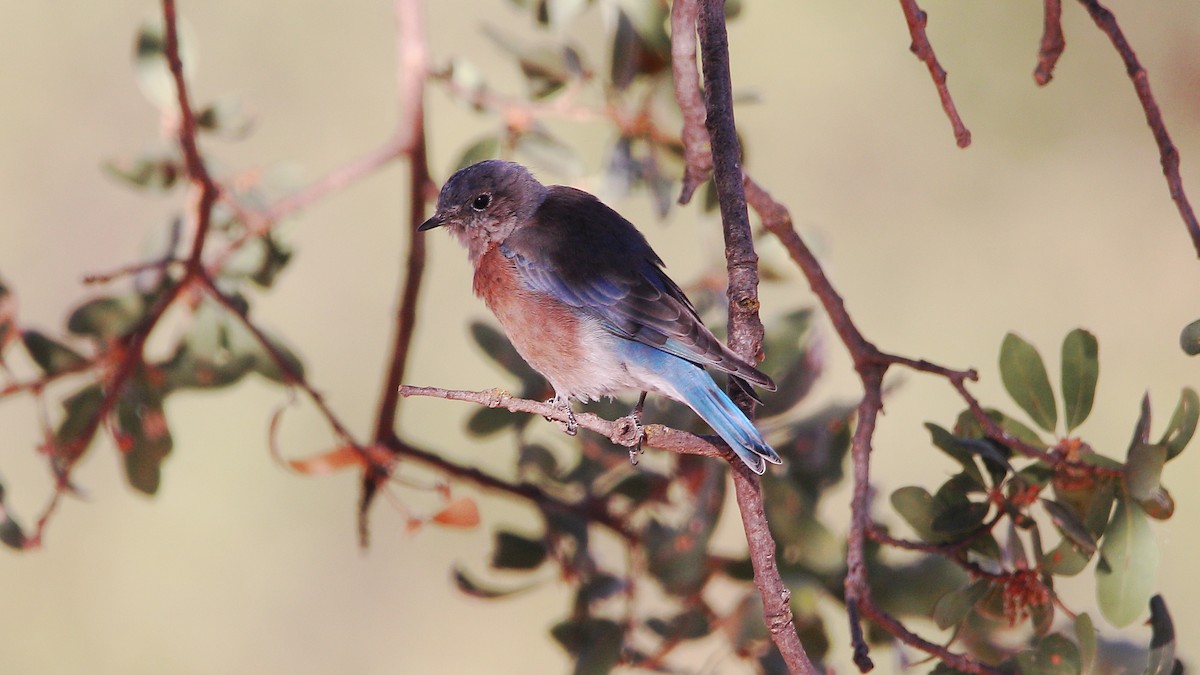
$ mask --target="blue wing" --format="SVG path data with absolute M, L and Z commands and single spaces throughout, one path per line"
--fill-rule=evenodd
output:
M 503 254 L 514 261 L 524 284 L 533 291 L 544 293 L 600 321 L 606 329 L 619 336 L 645 344 L 699 365 L 712 367 L 773 391 L 776 385 L 769 378 L 725 347 L 701 322 L 693 305 L 663 270 L 661 260 L 634 226 L 588 193 L 562 186 L 553 186 L 529 225 L 518 229 L 500 245 Z

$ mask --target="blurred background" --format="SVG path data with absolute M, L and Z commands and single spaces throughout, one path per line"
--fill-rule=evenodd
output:
M 1054 379 L 1064 334 L 1081 325 L 1100 339 L 1101 377 L 1093 414 L 1079 432 L 1102 452 L 1122 458 L 1144 393 L 1149 391 L 1159 434 L 1183 387 L 1200 384 L 1200 363 L 1178 349 L 1179 330 L 1200 315 L 1200 265 L 1163 181 L 1153 140 L 1116 52 L 1079 5 L 1064 6 L 1067 49 L 1048 88 L 1032 82 L 1042 18 L 1039 3 L 926 2 L 930 35 L 974 143 L 958 150 L 924 65 L 913 58 L 899 6 L 858 2 L 746 3 L 730 30 L 735 90 L 755 97 L 736 110 L 751 173 L 791 210 L 865 334 L 884 350 L 981 371 L 975 391 L 985 403 L 1016 412 L 1000 385 L 996 360 L 1003 334 L 1013 330 L 1040 347 Z M 166 410 L 176 440 L 159 495 L 150 500 L 128 490 L 112 443 L 96 444 L 74 474 L 87 499 L 64 502 L 40 551 L 1 553 L 0 673 L 232 673 L 561 672 L 568 662 L 546 630 L 566 610 L 567 588 L 553 581 L 514 599 L 490 603 L 462 596 L 450 581 L 449 567 L 484 568 L 492 523 L 532 526 L 533 514 L 522 506 L 479 494 L 485 526 L 470 532 L 430 528 L 407 535 L 402 512 L 382 499 L 373 511 L 372 546 L 364 553 L 355 542 L 356 475 L 350 472 L 322 478 L 297 477 L 272 461 L 266 443 L 269 417 L 288 397 L 272 383 L 251 378 L 231 390 L 175 395 Z M 60 336 L 67 312 L 92 293 L 80 279 L 134 261 L 180 205 L 178 195 L 156 198 L 129 190 L 104 174 L 101 164 L 163 146 L 157 111 L 138 91 L 132 68 L 133 34 L 158 7 L 142 2 L 3 4 L 0 18 L 0 277 L 18 296 L 21 323 Z M 207 140 L 204 149 L 220 171 L 262 171 L 298 186 L 380 145 L 395 127 L 393 20 L 389 3 L 198 2 L 181 2 L 197 57 L 192 84 L 195 101 L 237 95 L 256 119 L 253 134 L 241 141 Z M 273 290 L 254 300 L 257 320 L 290 340 L 331 406 L 365 438 L 372 423 L 386 359 L 403 255 L 404 167 L 392 166 L 306 210 L 283 227 L 298 255 Z M 1183 160 L 1184 185 L 1200 199 L 1200 4 L 1168 0 L 1110 5 L 1143 63 Z M 510 384 L 471 343 L 466 323 L 487 313 L 471 295 L 469 265 L 455 242 L 435 231 L 409 383 L 479 389 Z M 923 421 L 950 426 L 962 406 L 943 381 L 906 374 L 889 400 L 875 444 L 876 514 L 897 523 L 885 497 L 904 484 L 938 485 L 952 469 L 930 445 Z M 477 64 L 498 89 L 519 87 L 519 74 L 481 30 L 492 24 L 519 38 L 533 36 L 528 13 L 506 0 L 438 0 L 427 16 L 434 66 L 460 54 Z M 1154 524 L 1164 559 L 1157 579 L 1182 637 L 1200 635 L 1200 584 L 1195 575 L 1200 498 L 1186 483 L 1200 473 L 1200 451 L 1190 447 L 1164 474 L 1178 507 L 1173 520 Z M 51 493 L 31 398 L 13 397 L 0 402 L 0 467 L 11 509 L 29 526 Z M 695 205 L 660 220 L 643 194 L 612 204 L 642 228 L 679 282 L 694 281 L 720 259 L 719 225 Z M 410 399 L 401 408 L 402 433 L 461 461 L 504 472 L 512 464 L 511 442 L 469 439 L 461 430 L 470 405 Z M 439 183 L 453 168 L 464 145 L 496 124 L 432 89 L 428 103 L 431 167 Z M 605 126 L 558 123 L 554 128 L 580 150 L 585 170 L 577 176 L 541 175 L 604 194 L 603 149 L 614 140 Z M 762 239 L 760 255 L 786 275 L 762 291 L 768 317 L 814 302 L 774 241 Z M 302 406 L 284 419 L 280 444 L 289 457 L 309 456 L 332 446 L 322 421 Z M 826 331 L 827 373 L 810 405 L 856 397 L 856 379 L 838 342 Z M 1060 589 L 1069 606 L 1095 610 L 1092 576 Z M 694 667 L 707 672 L 740 672 L 731 654 L 701 654 Z M 589 27 L 612 15 L 598 2 L 572 24 L 587 47 Z M 829 499 L 831 528 L 844 526 L 848 491 Z M 737 519 L 726 519 L 721 536 L 735 549 L 741 536 Z M 1149 633 L 1135 626 L 1123 634 L 1144 643 Z

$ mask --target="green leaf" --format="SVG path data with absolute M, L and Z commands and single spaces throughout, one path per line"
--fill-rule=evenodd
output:
M 1074 630 L 1080 654 L 1081 673 L 1091 673 L 1097 652 L 1097 632 L 1091 619 L 1087 613 L 1081 613 L 1076 616 L 1074 623 Z
M 1161 486 L 1155 489 L 1147 499 L 1139 500 L 1138 503 L 1149 517 L 1158 520 L 1167 520 L 1174 514 L 1175 508 L 1175 503 L 1172 497 L 1165 487 Z
M 87 363 L 86 359 L 77 352 L 63 344 L 52 339 L 35 330 L 27 330 L 22 333 L 24 345 L 30 356 L 46 375 L 53 375 L 80 367 Z
M 579 55 L 569 46 L 557 46 L 531 45 L 527 42 L 510 37 L 486 25 L 483 32 L 499 47 L 517 59 L 517 63 L 525 77 L 532 97 L 538 99 L 547 97 L 563 88 L 566 84 L 580 75 Z
M 934 531 L 932 525 L 935 513 L 934 497 L 924 488 L 917 486 L 906 486 L 895 491 L 891 496 L 891 503 L 895 509 L 921 539 L 932 542 L 940 538 Z
M 1006 389 L 1015 402 L 1028 414 L 1039 427 L 1049 432 L 1053 432 L 1057 423 L 1057 411 L 1054 397 L 1043 361 L 1035 347 L 1014 333 L 1009 332 L 1002 342 L 999 361 L 1002 381 Z
M 1152 630 L 1150 645 L 1149 664 L 1146 671 L 1146 675 L 1171 675 L 1175 672 L 1177 661 L 1175 657 L 1176 645 L 1174 626 L 1165 602 L 1160 595 L 1154 595 L 1150 601 L 1150 618 L 1149 623 Z
M 580 176 L 584 170 L 584 165 L 572 147 L 547 133 L 535 129 L 521 135 L 516 142 L 516 151 L 532 165 L 543 168 L 557 175 L 571 177 Z
M 196 122 L 198 129 L 224 138 L 236 140 L 248 135 L 253 126 L 253 119 L 246 110 L 240 98 L 233 96 L 225 96 L 196 112 Z
M 456 171 L 465 168 L 483 160 L 492 159 L 499 157 L 500 147 L 500 141 L 498 137 L 493 135 L 489 135 L 481 138 L 466 148 L 460 157 L 456 165 Z
M 1159 552 L 1156 539 L 1141 508 L 1121 498 L 1101 543 L 1101 561 L 1096 570 L 1098 599 L 1101 612 L 1116 627 L 1126 627 L 1140 616 L 1154 590 L 1159 560 Z
M 624 637 L 623 631 L 620 625 L 610 620 L 586 616 L 581 618 L 569 620 L 558 624 L 551 629 L 551 634 L 576 660 L 573 671 L 574 675 L 606 675 L 619 663 Z
M 177 99 L 174 81 L 169 69 L 165 54 L 165 38 L 162 19 L 156 18 L 142 24 L 137 35 L 134 55 L 138 85 L 148 100 L 161 109 L 177 109 Z M 190 31 L 183 22 L 179 20 L 178 25 L 179 54 L 183 64 L 184 76 L 190 79 L 193 75 L 194 55 L 190 48 L 192 41 Z
M 975 605 L 987 594 L 989 587 L 987 580 L 979 579 L 961 588 L 956 589 L 942 596 L 935 605 L 932 616 L 938 627 L 943 630 L 959 625 L 965 621 L 968 615 Z
M 146 382 L 145 377 L 135 377 L 126 386 L 116 404 L 116 426 L 114 431 L 118 444 L 123 453 L 126 475 L 133 488 L 149 495 L 156 494 L 161 482 L 161 465 L 174 446 L 163 409 L 161 393 Z
M 1082 329 L 1074 329 L 1065 339 L 1062 348 L 1062 390 L 1064 402 L 1064 421 L 1068 432 L 1080 425 L 1088 416 L 1092 409 L 1099 371 L 1097 339 L 1089 332 Z
M 1192 388 L 1184 388 L 1181 393 L 1180 400 L 1159 443 L 1167 448 L 1167 457 L 1168 461 L 1179 455 L 1192 438 L 1197 426 L 1197 421 L 1200 417 L 1200 398 Z
M 930 433 L 932 441 L 936 447 L 940 449 L 960 464 L 966 474 L 981 486 L 987 486 L 971 451 L 962 444 L 959 439 L 943 428 L 933 423 L 926 422 L 925 426 Z
M 20 550 L 25 548 L 27 541 L 26 536 L 21 526 L 12 516 L 4 502 L 5 494 L 4 486 L 0 482 L 0 542 L 14 549 Z
M 1180 345 L 1183 351 L 1189 355 L 1195 356 L 1200 353 L 1200 320 L 1196 320 L 1186 326 L 1182 331 L 1180 337 Z
M 1139 501 L 1150 499 L 1160 486 L 1161 476 L 1166 457 L 1167 450 L 1163 445 L 1138 443 L 1130 448 L 1124 469 L 1126 486 L 1130 496 Z
M 116 338 L 131 332 L 141 321 L 145 311 L 145 304 L 140 295 L 129 294 L 116 297 L 101 297 L 87 302 L 75 309 L 68 319 L 67 326 L 69 331 L 78 335 L 104 339 Z
M 713 630 L 708 615 L 704 608 L 699 607 L 687 610 L 666 620 L 655 617 L 650 618 L 646 622 L 647 627 L 662 637 L 671 640 L 688 640 L 706 637 Z
M 133 160 L 111 160 L 104 162 L 102 167 L 109 175 L 122 181 L 132 187 L 160 191 L 170 190 L 186 173 L 177 154 L 166 154 L 164 155 L 149 155 Z
M 104 401 L 104 395 L 99 385 L 90 385 L 77 392 L 63 401 L 63 406 L 66 414 L 55 433 L 55 457 L 60 464 L 68 466 L 74 463 L 83 453 L 95 437 L 95 431 L 98 427 L 96 421 Z
M 1078 647 L 1070 640 L 1060 634 L 1051 634 L 1042 638 L 1039 642 L 1036 650 L 1023 652 L 1017 655 L 1017 662 L 1020 672 L 1024 675 L 1078 675 L 1081 671 L 1081 660 Z
M 520 447 L 517 464 L 518 474 L 522 479 L 538 483 L 548 477 L 554 476 L 558 471 L 557 461 L 551 451 L 541 444 L 524 444 Z
M 539 566 L 545 561 L 547 554 L 546 544 L 541 540 L 532 539 L 507 531 L 498 531 L 495 537 L 495 546 L 492 558 L 492 566 L 498 569 L 513 569 L 526 570 L 533 569 Z

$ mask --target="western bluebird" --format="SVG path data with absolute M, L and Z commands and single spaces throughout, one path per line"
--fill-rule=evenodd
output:
M 587 401 L 629 390 L 652 391 L 686 404 L 711 426 L 749 468 L 762 475 L 766 461 L 778 464 L 781 460 L 754 426 L 705 371 L 705 365 L 727 373 L 740 388 L 750 393 L 749 382 L 774 391 L 771 379 L 725 347 L 702 323 L 695 309 L 679 287 L 663 272 L 663 262 L 634 226 L 591 194 L 566 186 L 543 186 L 523 165 L 490 159 L 461 170 L 450 178 L 439 193 L 436 213 L 417 229 L 423 231 L 444 225 L 466 248 L 475 270 L 473 288 L 496 316 L 515 348 L 555 389 L 554 403 L 570 412 L 570 397 Z

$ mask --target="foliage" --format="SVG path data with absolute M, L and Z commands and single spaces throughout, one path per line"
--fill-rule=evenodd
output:
M 541 519 L 536 531 L 496 530 L 491 551 L 454 570 L 453 580 L 465 594 L 498 601 L 555 579 L 572 587 L 571 605 L 549 625 L 549 635 L 574 659 L 576 673 L 604 673 L 619 665 L 672 672 L 675 648 L 694 641 L 732 653 L 766 673 L 786 667 L 765 626 L 748 556 L 714 551 L 712 537 L 725 512 L 728 466 L 708 458 L 675 454 L 642 461 L 590 431 L 550 448 L 532 438 L 533 418 L 482 407 L 467 422 L 471 435 L 508 438 L 515 448 L 512 480 L 458 466 L 405 440 L 401 431 L 384 424 L 367 443 L 355 440 L 308 382 L 301 357 L 251 317 L 255 298 L 279 281 L 294 253 L 275 225 L 300 202 L 263 183 L 207 174 L 194 134 L 242 137 L 252 128 L 237 102 L 228 98 L 191 110 L 181 87 L 190 71 L 189 38 L 173 35 L 173 3 L 167 2 L 167 29 L 145 25 L 135 39 L 135 74 L 145 95 L 177 126 L 181 143 L 131 160 L 109 161 L 104 170 L 133 190 L 174 195 L 188 205 L 159 232 L 156 256 L 93 281 L 114 284 L 72 309 L 61 332 L 24 327 L 17 320 L 13 291 L 0 284 L 0 365 L 10 382 L 3 395 L 26 392 L 61 407 L 53 424 L 44 420 L 45 452 L 58 485 L 54 501 L 74 491 L 70 471 L 101 433 L 109 433 L 122 454 L 127 481 L 137 492 L 157 493 L 174 442 L 164 408 L 180 392 L 227 388 L 254 374 L 312 397 L 338 436 L 338 447 L 288 465 L 311 476 L 352 467 L 364 472 L 363 517 L 378 486 L 403 458 L 420 458 L 446 475 L 534 503 Z M 1004 387 L 1035 429 L 1004 412 L 969 403 L 949 428 L 928 423 L 932 445 L 958 466 L 939 487 L 902 486 L 890 502 L 917 540 L 901 540 L 873 522 L 866 562 L 879 604 L 893 616 L 930 619 L 978 662 L 1013 672 L 1085 673 L 1111 643 L 1100 638 L 1088 613 L 1071 614 L 1054 581 L 1093 568 L 1101 614 L 1117 628 L 1149 615 L 1154 634 L 1145 654 L 1151 673 L 1176 669 L 1174 632 L 1164 599 L 1154 595 L 1158 554 L 1151 521 L 1169 519 L 1175 506 L 1163 474 L 1192 439 L 1200 413 L 1200 396 L 1186 388 L 1161 435 L 1151 435 L 1151 404 L 1146 397 L 1122 461 L 1102 454 L 1074 434 L 1091 414 L 1099 373 L 1098 340 L 1085 330 L 1074 330 L 1063 342 L 1057 395 L 1038 349 L 1014 333 L 1003 338 L 998 366 Z M 459 166 L 490 157 L 513 158 L 569 178 L 593 166 L 543 123 L 553 116 L 594 121 L 612 133 L 603 170 L 611 193 L 643 192 L 662 214 L 671 208 L 685 166 L 672 82 L 668 6 L 655 0 L 618 1 L 600 55 L 589 53 L 568 29 L 597 10 L 588 0 L 520 1 L 542 39 L 530 43 L 491 26 L 485 31 L 525 79 L 524 94 L 500 93 L 488 85 L 488 71 L 455 58 L 428 74 L 463 105 L 495 118 L 497 128 L 464 144 Z M 831 652 L 825 605 L 845 602 L 847 534 L 832 530 L 819 518 L 824 498 L 844 480 L 857 406 L 839 403 L 814 412 L 801 407 L 822 369 L 808 308 L 797 308 L 768 322 L 765 369 L 780 385 L 758 413 L 785 465 L 763 475 L 761 487 L 794 624 L 810 657 L 821 664 Z M 545 398 L 549 389 L 494 327 L 476 323 L 470 333 L 523 399 Z M 476 502 L 442 485 L 440 510 L 426 517 L 409 515 L 409 528 L 479 526 Z M 0 486 L 0 541 L 15 549 L 36 547 L 53 505 L 31 532 L 5 509 Z M 695 416 L 683 405 L 658 400 L 649 415 L 663 425 L 701 433 Z M 181 309 L 163 358 L 148 358 L 143 345 L 169 308 Z M 5 358 L 22 349 L 37 374 L 21 380 Z M 629 555 L 621 565 L 601 555 L 602 541 L 614 538 Z M 722 307 L 724 300 L 702 287 L 691 292 L 699 307 Z M 614 402 L 590 408 L 609 420 L 625 414 L 627 403 Z M 876 645 L 891 641 L 894 633 L 880 623 L 867 634 Z M 187 189 L 210 197 L 209 210 L 192 209 Z M 1180 341 L 1191 352 L 1200 330 L 1189 327 Z M 728 607 L 713 600 L 730 589 L 736 598 Z M 407 345 L 393 356 L 402 374 Z M 46 385 L 62 381 L 62 394 L 50 396 Z M 915 552 L 898 562 L 889 547 Z

